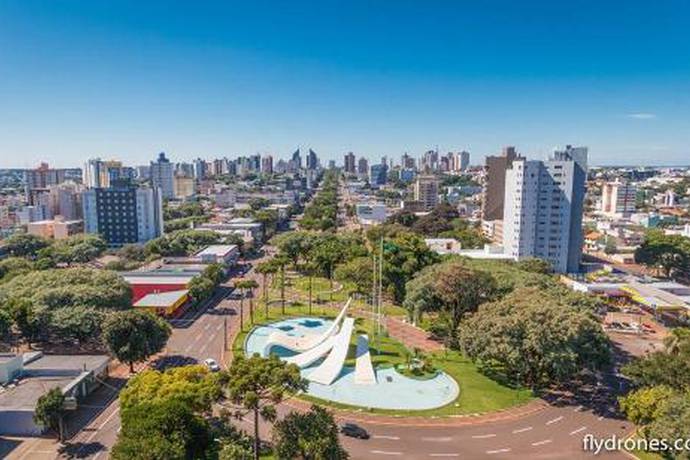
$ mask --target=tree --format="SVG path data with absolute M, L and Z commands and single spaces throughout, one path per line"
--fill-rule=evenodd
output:
M 205 366 L 197 365 L 169 368 L 164 371 L 152 370 L 145 370 L 130 380 L 120 394 L 120 402 L 123 409 L 129 408 L 149 402 L 160 402 L 171 399 L 182 402 L 196 412 L 211 412 L 212 403 L 218 400 L 222 394 L 221 386 L 224 381 L 223 373 L 212 373 Z
M 122 410 L 122 426 L 117 442 L 111 451 L 111 457 L 115 460 L 156 460 L 206 458 L 210 450 L 215 447 L 208 422 L 201 417 L 195 414 L 191 407 L 181 401 L 171 398 L 160 401 L 145 401 Z
M 267 279 L 269 274 L 274 275 L 278 270 L 277 265 L 273 261 L 269 260 L 267 261 L 261 262 L 255 267 L 256 272 L 262 275 L 262 283 L 263 299 L 266 319 L 268 319 L 269 315 L 268 283 Z
M 253 325 L 253 290 L 258 287 L 258 283 L 252 279 L 240 279 L 235 282 L 235 289 L 243 291 L 240 300 L 240 322 L 241 330 L 243 330 L 243 314 L 244 298 L 249 296 L 250 302 L 250 320 Z
M 350 294 L 355 293 L 366 295 L 370 293 L 372 289 L 373 279 L 373 263 L 371 257 L 358 257 L 337 266 L 335 272 L 335 279 L 345 283 L 350 283 L 352 287 Z
M 483 303 L 494 299 L 498 292 L 498 286 L 492 275 L 487 272 L 467 268 L 461 260 L 451 260 L 440 264 L 431 266 L 422 271 L 419 275 L 407 284 L 407 296 L 403 305 L 407 308 L 410 315 L 416 322 L 423 312 L 443 312 L 447 315 L 445 325 L 438 331 L 443 331 L 443 336 L 447 346 L 454 346 L 457 341 L 457 328 L 465 315 L 475 311 Z
M 80 306 L 71 306 L 69 307 L 61 308 L 51 312 L 50 327 L 52 334 L 57 338 L 61 340 L 77 340 L 80 344 L 92 340 L 97 340 L 101 334 L 101 326 L 106 316 L 105 311 L 94 307 Z
M 0 261 L 0 280 L 5 281 L 9 281 L 12 277 L 24 274 L 30 272 L 33 268 L 32 262 L 24 258 L 18 257 L 9 257 Z
M 316 266 L 330 282 L 331 296 L 333 289 L 333 278 L 335 266 L 342 260 L 345 254 L 346 250 L 345 246 L 341 240 L 335 235 L 325 235 L 317 240 L 314 245 L 311 253 L 310 258 Z
M 284 255 L 278 254 L 272 259 L 272 263 L 276 266 L 279 272 L 280 276 L 280 284 L 281 306 L 281 312 L 284 316 L 285 312 L 285 268 L 290 261 Z
M 307 413 L 291 412 L 282 419 L 274 424 L 273 433 L 274 448 L 278 458 L 287 458 L 343 460 L 350 457 L 340 444 L 338 436 L 338 428 L 332 414 L 328 410 L 313 404 Z
M 635 250 L 635 261 L 648 267 L 662 270 L 667 278 L 675 274 L 687 274 L 690 270 L 690 239 L 679 235 L 667 235 L 661 230 L 654 229 L 646 232 L 644 242 Z
M 549 384 L 567 382 L 583 369 L 596 371 L 611 361 L 609 342 L 598 321 L 592 313 L 562 303 L 560 298 L 546 295 L 543 291 L 532 288 L 519 288 L 500 301 L 484 304 L 460 325 L 460 341 L 462 348 L 470 358 L 492 368 L 499 369 L 513 381 L 536 389 Z
M 258 460 L 260 443 L 259 432 L 259 418 L 269 421 L 274 421 L 276 417 L 275 405 L 280 403 L 286 396 L 294 392 L 306 390 L 306 382 L 300 375 L 299 368 L 292 364 L 287 364 L 274 355 L 265 358 L 255 355 L 250 358 L 239 356 L 235 358 L 228 372 L 228 381 L 226 391 L 228 400 L 237 407 L 236 415 L 240 417 L 252 412 L 254 420 L 254 458 Z
M 129 363 L 131 373 L 134 373 L 134 363 L 142 361 L 159 352 L 164 348 L 171 333 L 171 329 L 167 322 L 152 314 L 135 310 L 112 313 L 103 324 L 103 339 L 111 353 L 120 361 Z
M 11 256 L 20 257 L 36 258 L 38 251 L 49 246 L 50 242 L 45 238 L 30 234 L 19 233 L 13 235 L 5 240 L 5 247 Z
M 639 426 L 647 425 L 657 419 L 666 410 L 668 402 L 674 395 L 674 390 L 668 386 L 658 385 L 660 386 L 647 387 L 636 390 L 623 397 L 619 398 L 620 409 L 625 413 L 628 419 Z
M 285 233 L 274 238 L 274 243 L 279 250 L 283 254 L 291 260 L 295 270 L 297 270 L 300 259 L 306 258 L 314 243 L 315 238 L 311 233 L 302 231 L 295 231 Z
M 549 274 L 553 272 L 553 268 L 549 262 L 543 259 L 537 258 L 525 258 L 527 259 L 522 259 L 515 263 L 518 269 L 524 271 L 533 273 L 544 274 Z
M 638 387 L 650 387 L 662 385 L 670 387 L 680 391 L 690 388 L 690 330 L 686 328 L 677 328 L 672 330 L 665 340 L 666 350 L 648 354 L 635 360 L 623 367 L 622 372 L 627 377 Z
M 678 393 L 667 402 L 664 409 L 643 431 L 644 435 L 647 439 L 663 439 L 670 440 L 685 439 L 690 439 L 690 395 L 687 393 Z M 687 458 L 687 451 L 679 450 L 672 450 L 664 453 L 666 458 Z
M 64 404 L 65 398 L 60 388 L 56 387 L 49 390 L 38 399 L 34 412 L 33 419 L 35 423 L 42 427 L 50 429 L 56 432 L 58 436 L 58 440 L 62 440 L 63 435 L 62 428 L 62 421 L 64 413 Z

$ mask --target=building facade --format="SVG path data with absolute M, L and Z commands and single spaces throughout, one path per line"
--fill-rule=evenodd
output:
M 155 162 L 151 162 L 151 181 L 154 189 L 160 189 L 161 195 L 163 199 L 171 199 L 175 197 L 174 184 L 174 166 L 166 157 L 164 152 L 161 152 Z
M 439 201 L 439 182 L 434 175 L 422 175 L 417 178 L 414 187 L 414 200 L 422 204 L 423 210 L 430 210 L 437 206 Z
M 617 217 L 626 217 L 635 212 L 636 206 L 636 202 L 637 188 L 633 185 L 626 182 L 616 181 L 614 182 L 608 182 L 603 185 L 602 189 L 601 208 L 601 212 L 610 216 Z
M 484 194 L 482 206 L 482 219 L 488 221 L 502 219 L 503 217 L 505 190 L 506 172 L 514 160 L 519 157 L 516 151 L 515 147 L 509 146 L 503 149 L 502 155 L 498 156 L 486 156 L 486 172 L 484 188 Z
M 119 246 L 132 243 L 143 243 L 159 236 L 163 233 L 162 197 L 159 189 L 149 188 L 138 188 L 127 182 L 116 182 L 113 187 L 91 189 L 83 193 L 84 232 L 100 234 L 110 246 Z
M 529 161 L 524 158 L 516 158 L 506 172 L 503 223 L 503 243 L 505 254 L 518 259 L 536 257 L 549 261 L 556 272 L 565 273 L 578 272 L 581 259 L 583 241 L 582 220 L 586 175 L 586 147 L 583 159 L 582 150 L 575 156 L 556 151 L 549 161 Z

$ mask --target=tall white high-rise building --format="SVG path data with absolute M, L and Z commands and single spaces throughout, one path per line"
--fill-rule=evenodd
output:
M 585 190 L 587 155 L 587 147 L 572 148 L 568 146 L 565 150 L 555 151 L 551 159 L 544 161 L 527 160 L 523 158 L 516 158 L 506 172 L 503 224 L 503 244 L 505 253 L 517 258 L 537 257 L 549 261 L 556 272 L 567 273 L 579 271 L 583 244 L 582 219 Z
M 622 182 L 618 180 L 612 182 L 608 182 L 603 185 L 602 189 L 601 208 L 601 212 L 610 216 L 617 217 L 626 217 L 635 212 L 636 206 L 636 202 L 637 188 L 633 185 L 627 182 Z
M 175 196 L 174 189 L 174 165 L 166 158 L 165 153 L 161 152 L 159 155 L 158 160 L 150 163 L 151 171 L 151 180 L 154 188 L 160 188 L 162 199 L 171 199 Z

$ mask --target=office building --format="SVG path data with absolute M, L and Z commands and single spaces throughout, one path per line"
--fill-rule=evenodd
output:
M 207 175 L 207 171 L 206 162 L 200 158 L 197 158 L 193 163 L 194 178 L 198 181 L 205 179 Z
M 95 188 L 82 193 L 83 209 L 85 232 L 90 233 L 100 234 L 110 246 L 120 246 L 131 243 L 143 243 L 161 235 L 163 231 L 162 197 L 159 188 L 143 188 L 134 186 L 128 181 L 114 181 L 110 188 Z
M 582 147 L 570 150 L 555 151 L 551 159 L 547 161 L 529 161 L 524 158 L 515 158 L 506 172 L 503 223 L 503 243 L 505 254 L 518 259 L 536 257 L 549 261 L 555 271 L 561 273 L 571 273 L 579 271 L 583 243 L 582 220 L 586 175 L 587 149 Z
M 414 185 L 414 201 L 420 202 L 424 210 L 432 210 L 439 202 L 438 198 L 439 194 L 438 187 L 439 183 L 435 176 L 429 175 L 424 175 L 418 177 Z
M 404 169 L 409 169 L 414 170 L 416 166 L 415 163 L 415 159 L 406 153 L 404 153 L 401 158 L 401 167 Z
M 58 185 L 66 180 L 66 170 L 50 168 L 48 163 L 41 163 L 39 167 L 34 169 L 28 169 L 24 171 L 25 191 L 26 198 L 29 205 L 36 204 L 37 195 L 42 193 L 48 191 L 49 187 L 54 185 Z
M 516 158 L 520 158 L 514 147 L 508 146 L 503 149 L 502 155 L 498 156 L 486 156 L 486 171 L 482 209 L 482 219 L 486 221 L 503 219 L 505 188 L 506 172 Z
M 99 187 L 106 188 L 110 186 L 111 180 L 115 180 L 125 178 L 130 174 L 123 172 L 123 166 L 120 161 L 112 160 L 101 160 L 99 157 L 94 159 L 89 159 L 85 164 L 83 170 L 83 181 L 86 187 L 93 188 Z
M 261 158 L 261 172 L 265 174 L 272 174 L 273 172 L 273 158 L 271 155 L 267 155 Z
M 375 164 L 370 166 L 369 179 L 370 185 L 373 187 L 378 187 L 386 184 L 387 178 L 388 169 L 385 164 L 379 163 L 381 164 Z
M 455 169 L 461 171 L 465 171 L 469 168 L 470 160 L 470 153 L 466 151 L 462 151 L 457 154 L 456 160 L 456 164 Z
M 309 170 L 315 170 L 319 168 L 319 160 L 317 154 L 311 149 L 309 149 L 308 154 L 306 161 L 306 169 Z
M 362 178 L 366 177 L 368 175 L 369 171 L 369 163 L 367 159 L 363 157 L 359 157 L 361 158 L 358 160 L 357 169 L 357 175 Z
M 626 217 L 635 212 L 637 188 L 633 185 L 627 182 L 617 181 L 605 183 L 602 188 L 601 207 L 601 212 L 612 217 Z
M 302 166 L 302 161 L 299 147 L 295 152 L 293 152 L 290 162 L 292 163 L 292 168 L 296 171 L 291 171 L 293 172 L 297 172 Z
M 196 183 L 195 179 L 191 177 L 181 176 L 174 176 L 174 197 L 177 199 L 185 199 L 194 196 L 196 192 Z
M 356 172 L 356 158 L 353 152 L 348 152 L 344 157 L 344 172 L 347 174 L 355 174 Z
M 151 171 L 151 180 L 153 188 L 156 188 L 160 189 L 161 197 L 164 199 L 171 199 L 175 197 L 174 184 L 174 166 L 166 157 L 164 152 L 161 152 L 156 161 L 152 161 L 150 165 Z
M 27 233 L 46 238 L 53 238 L 57 240 L 68 238 L 70 236 L 83 232 L 83 220 L 65 220 L 57 216 L 55 219 L 37 221 L 28 223 L 27 228 Z

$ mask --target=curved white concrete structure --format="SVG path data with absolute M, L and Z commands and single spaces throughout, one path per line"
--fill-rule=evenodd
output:
M 363 334 L 358 336 L 357 341 L 355 366 L 354 375 L 354 384 L 373 385 L 377 383 L 376 376 L 371 360 L 368 337 L 367 335 Z
M 346 318 L 338 334 L 334 339 L 334 345 L 324 362 L 311 373 L 307 377 L 308 380 L 325 385 L 330 385 L 340 374 L 348 352 L 350 340 L 354 327 L 354 318 Z
M 304 368 L 309 366 L 328 353 L 333 347 L 335 341 L 335 337 L 328 337 L 325 341 L 313 348 L 297 355 L 286 358 L 283 360 L 289 363 L 297 365 L 300 368 Z
M 264 348 L 264 356 L 267 355 L 271 347 L 276 346 L 280 346 L 293 351 L 300 352 L 309 350 L 319 345 L 327 339 L 335 334 L 348 309 L 352 299 L 350 297 L 345 305 L 329 328 L 323 334 L 316 336 L 302 336 L 298 337 L 292 336 L 282 331 L 276 331 L 270 334 Z

